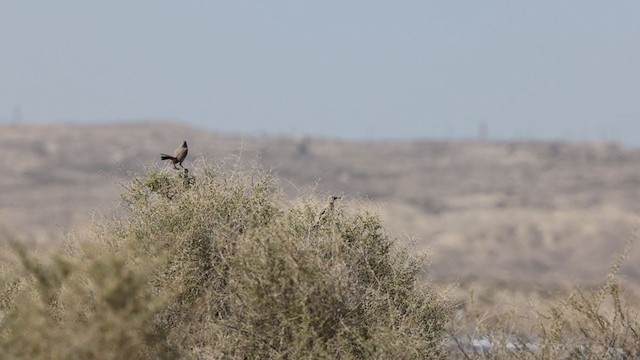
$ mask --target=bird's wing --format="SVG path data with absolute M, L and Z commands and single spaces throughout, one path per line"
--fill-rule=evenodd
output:
M 184 160 L 186 157 L 188 150 L 186 147 L 180 147 L 176 149 L 174 153 L 174 157 L 180 161 Z

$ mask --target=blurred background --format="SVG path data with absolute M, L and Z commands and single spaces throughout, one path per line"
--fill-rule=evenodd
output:
M 57 246 L 69 233 L 80 234 L 90 228 L 92 214 L 117 212 L 119 181 L 149 166 L 160 166 L 159 152 L 170 152 L 185 139 L 190 146 L 187 168 L 200 156 L 213 161 L 241 153 L 244 161 L 256 160 L 279 177 L 286 193 L 292 197 L 311 188 L 367 202 L 380 212 L 393 236 L 431 255 L 433 278 L 513 289 L 554 289 L 577 283 L 598 284 L 627 239 L 632 238 L 640 216 L 640 3 L 634 1 L 492 2 L 352 1 L 295 2 L 285 1 L 159 1 L 106 1 L 6 1 L 0 3 L 0 166 L 0 227 L 37 246 Z M 633 249 L 624 272 L 634 287 L 640 279 L 640 251 Z

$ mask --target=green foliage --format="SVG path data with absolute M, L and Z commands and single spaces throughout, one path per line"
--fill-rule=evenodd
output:
M 121 196 L 127 213 L 120 221 L 97 228 L 93 239 L 70 247 L 68 252 L 39 260 L 17 245 L 14 258 L 5 260 L 0 277 L 0 351 L 4 358 L 54 359 L 193 358 L 390 358 L 441 358 L 444 329 L 449 313 L 448 303 L 419 277 L 423 262 L 395 246 L 394 242 L 386 235 L 377 216 L 347 205 L 338 205 L 319 228 L 313 227 L 320 203 L 312 198 L 285 203 L 272 177 L 256 169 L 244 171 L 203 166 L 190 175 L 168 171 L 154 172 L 132 179 Z

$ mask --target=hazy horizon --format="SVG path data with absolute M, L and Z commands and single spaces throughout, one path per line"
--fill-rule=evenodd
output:
M 377 1 L 302 3 L 248 1 L 225 3 L 146 1 L 132 3 L 121 1 L 93 4 L 78 1 L 44 2 L 6 2 L 0 5 L 0 37 L 7 55 L 0 58 L 0 123 L 69 121 L 94 122 L 158 119 L 181 121 L 193 126 L 222 132 L 285 135 L 301 134 L 358 139 L 476 138 L 483 123 L 490 139 L 530 139 L 605 140 L 640 146 L 640 67 L 640 3 L 627 1 L 606 4 L 594 1 L 516 3 L 501 1 L 463 4 L 410 1 L 394 4 Z

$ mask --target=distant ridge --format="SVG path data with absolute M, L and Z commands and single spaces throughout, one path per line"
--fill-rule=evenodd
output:
M 434 274 L 461 279 L 486 278 L 551 284 L 570 280 L 600 281 L 614 255 L 640 222 L 640 151 L 611 143 L 515 142 L 419 140 L 403 141 L 353 141 L 322 138 L 223 135 L 166 121 L 145 121 L 92 124 L 62 123 L 0 125 L 0 167 L 0 224 L 22 238 L 41 243 L 57 243 L 70 231 L 85 231 L 95 210 L 110 213 L 119 201 L 116 181 L 149 165 L 160 166 L 159 152 L 175 148 L 183 138 L 189 142 L 189 164 L 200 156 L 215 161 L 240 153 L 245 161 L 257 160 L 281 179 L 280 183 L 287 192 L 306 191 L 317 185 L 318 191 L 345 195 L 347 199 L 364 199 L 380 205 L 378 209 L 389 226 L 402 240 L 407 235 L 418 239 L 416 247 L 431 250 Z M 640 279 L 640 271 L 630 266 L 625 272 L 631 279 Z M 640 262 L 640 250 L 632 251 L 629 263 Z

